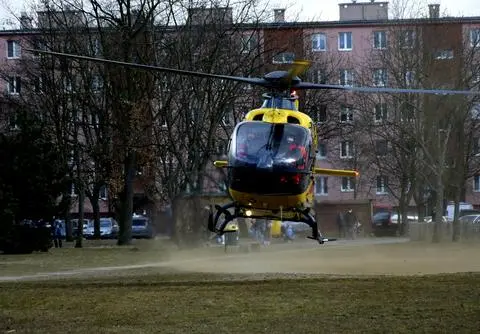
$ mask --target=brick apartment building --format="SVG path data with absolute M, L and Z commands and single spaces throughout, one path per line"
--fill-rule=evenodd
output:
M 392 31 L 399 28 L 404 32 L 403 43 L 413 43 L 417 35 L 421 35 L 422 49 L 438 53 L 429 69 L 433 82 L 447 83 L 459 75 L 458 68 L 462 66 L 459 55 L 463 53 L 467 47 L 476 47 L 480 40 L 480 17 L 440 18 L 438 5 L 430 5 L 429 18 L 393 20 L 388 20 L 388 2 L 377 2 L 372 1 L 363 3 L 356 2 L 339 4 L 340 21 L 316 22 L 285 22 L 284 10 L 276 8 L 274 23 L 263 23 L 255 28 L 258 32 L 255 42 L 265 51 L 262 57 L 265 72 L 280 68 L 287 68 L 293 59 L 304 58 L 312 60 L 313 64 L 305 79 L 322 83 L 325 69 L 330 69 L 331 73 L 326 79 L 328 83 L 345 85 L 354 84 L 356 74 L 370 70 L 362 79 L 362 84 L 395 86 L 390 81 L 386 82 L 383 68 L 372 68 L 370 63 L 374 55 L 392 47 Z M 388 175 L 377 175 L 373 165 L 359 167 L 360 174 L 366 175 L 358 185 L 349 178 L 318 177 L 315 191 L 317 200 L 321 202 L 350 201 L 354 199 L 368 199 L 379 205 L 396 206 L 399 201 L 387 190 Z M 351 141 L 344 141 L 340 138 L 331 138 L 320 143 L 317 156 L 319 166 L 337 168 L 351 168 Z M 340 126 L 344 123 L 355 122 L 355 113 L 348 107 L 354 103 L 348 95 L 342 94 L 330 103 L 326 103 L 324 108 L 312 110 L 305 109 L 319 124 L 320 130 L 327 118 L 336 117 Z M 23 26 L 21 29 L 0 30 L 0 67 L 10 66 L 22 55 L 20 42 L 23 37 L 32 33 Z M 480 174 L 466 181 L 465 190 L 465 200 L 480 207 Z M 9 94 L 17 94 L 20 87 L 18 74 L 8 78 L 3 83 L 4 90 Z M 224 191 L 223 183 L 207 181 L 205 185 L 205 192 L 219 192 Z M 377 121 L 383 119 L 384 112 L 374 107 L 371 113 L 371 119 Z M 108 191 L 105 191 L 101 204 L 102 213 L 108 210 Z M 15 126 L 13 119 L 3 112 L 4 123 L 11 128 Z M 140 194 L 144 185 L 140 181 L 136 192 Z M 251 26 L 245 28 L 245 35 L 252 34 Z M 309 92 L 301 92 L 301 97 L 312 97 Z M 220 150 L 225 150 L 227 145 L 223 145 Z M 88 203 L 85 211 L 90 210 Z M 301 106 L 306 104 L 302 101 Z

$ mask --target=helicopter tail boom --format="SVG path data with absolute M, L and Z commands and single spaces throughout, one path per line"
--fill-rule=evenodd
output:
M 313 170 L 313 173 L 319 175 L 339 176 L 342 177 L 358 177 L 359 175 L 360 174 L 356 171 L 352 170 L 340 170 L 324 168 L 315 167 Z

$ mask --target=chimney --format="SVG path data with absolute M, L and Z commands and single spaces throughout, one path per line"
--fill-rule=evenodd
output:
M 429 18 L 434 19 L 439 18 L 440 10 L 440 4 L 430 4 L 428 5 L 429 9 Z
M 32 28 L 32 18 L 28 17 L 27 13 L 25 12 L 21 12 L 20 21 L 20 28 L 23 29 L 28 29 Z
M 277 23 L 281 22 L 285 22 L 285 9 L 274 9 L 274 22 Z

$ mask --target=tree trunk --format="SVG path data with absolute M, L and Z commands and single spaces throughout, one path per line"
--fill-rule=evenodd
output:
M 441 241 L 441 227 L 443 223 L 443 210 L 444 202 L 443 204 L 444 194 L 444 189 L 441 177 L 439 182 L 437 182 L 435 201 L 435 217 L 432 217 L 432 223 L 434 224 L 433 228 L 432 241 L 433 243 L 437 243 Z
M 79 216 L 78 221 L 77 232 L 77 236 L 75 244 L 75 248 L 81 248 L 84 246 L 82 245 L 83 239 L 83 230 L 84 210 L 85 191 L 83 187 L 84 186 L 80 186 L 78 198 L 79 202 L 78 203 Z
M 100 209 L 99 205 L 98 190 L 96 193 L 94 188 L 94 194 L 90 198 L 90 202 L 91 202 L 94 220 L 94 239 L 99 239 L 101 238 L 100 231 Z
M 66 206 L 66 208 L 64 214 L 65 219 L 66 239 L 67 242 L 71 242 L 74 241 L 73 236 L 73 228 L 72 221 L 70 216 L 71 204 L 71 197 L 69 193 Z
M 399 224 L 400 222 L 399 229 L 399 234 L 403 236 L 404 235 L 406 234 L 408 221 L 407 208 L 407 198 L 404 187 L 402 187 L 401 190 L 401 195 L 399 201 Z
M 131 244 L 131 230 L 132 226 L 133 204 L 133 197 L 134 191 L 133 186 L 133 182 L 135 175 L 135 153 L 133 150 L 129 150 L 125 162 L 125 177 L 124 188 L 121 200 L 121 213 L 119 225 L 119 235 L 117 243 L 119 245 L 127 245 Z
M 460 241 L 460 223 L 458 219 L 459 218 L 460 206 L 461 188 L 456 188 L 455 193 L 455 198 L 454 215 L 452 225 L 452 242 L 456 242 Z

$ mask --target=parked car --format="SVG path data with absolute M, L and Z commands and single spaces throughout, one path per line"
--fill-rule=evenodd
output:
M 75 237 L 78 235 L 78 225 L 79 219 L 72 219 L 72 236 Z M 84 235 L 90 221 L 89 219 L 83 219 L 83 225 L 82 227 L 83 231 L 83 235 Z
M 398 221 L 392 221 L 392 213 L 387 211 L 378 212 L 372 216 L 372 230 L 375 236 L 391 235 L 395 235 L 399 234 Z
M 470 233 L 479 234 L 480 232 L 480 214 L 475 214 L 471 215 L 466 215 L 459 218 L 458 220 L 463 229 L 465 229 L 467 233 L 470 232 Z
M 372 230 L 375 236 L 399 236 L 401 232 L 401 221 L 399 221 L 399 215 L 395 213 L 386 211 L 378 212 L 372 217 Z M 408 223 L 410 223 L 418 221 L 418 216 L 408 215 L 407 218 Z
M 155 231 L 153 225 L 148 217 L 142 216 L 134 215 L 132 219 L 132 237 L 135 238 L 146 238 L 150 239 L 155 237 Z
M 423 222 L 426 223 L 431 223 L 432 221 L 432 216 L 425 216 Z M 442 222 L 445 223 L 451 223 L 451 221 L 448 216 L 443 216 L 442 218 Z
M 119 227 L 117 221 L 113 218 L 100 218 L 100 239 L 114 239 L 118 237 Z M 89 221 L 87 226 L 84 230 L 84 237 L 91 240 L 94 236 L 94 220 Z
M 13 224 L 4 230 L 0 236 L 0 252 L 4 252 L 6 254 L 28 254 L 37 251 L 47 252 L 53 245 L 51 226 L 47 221 L 39 221 L 25 220 L 21 222 Z

